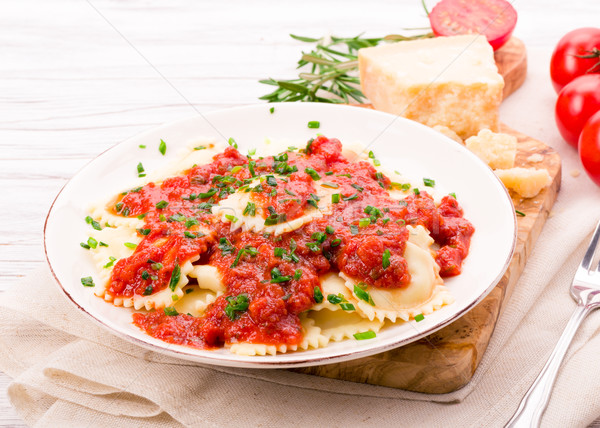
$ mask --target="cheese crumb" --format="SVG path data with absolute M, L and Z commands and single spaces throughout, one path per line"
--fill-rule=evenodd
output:
M 516 168 L 504 169 L 499 169 L 494 171 L 506 187 L 514 191 L 524 198 L 531 198 L 537 195 L 540 191 L 551 183 L 551 177 L 546 169 L 539 169 L 515 167 Z
M 463 140 L 451 129 L 446 126 L 441 125 L 437 125 L 432 128 L 453 140 L 461 144 L 464 144 Z
M 498 130 L 498 108 L 502 100 L 503 79 L 497 70 L 492 49 L 484 36 L 460 35 L 399 42 L 360 49 L 358 55 L 361 89 L 377 110 L 399 115 L 422 123 L 428 126 L 443 125 L 453 130 L 463 139 L 477 134 L 482 128 Z
M 527 161 L 531 163 L 538 163 L 542 161 L 543 161 L 544 158 L 542 154 L 538 153 L 535 153 L 526 158 Z
M 484 161 L 493 169 L 507 169 L 513 167 L 516 155 L 517 147 L 517 138 L 511 135 L 491 132 L 488 128 L 479 132 L 477 136 L 470 137 L 465 141 L 466 147 L 476 154 L 480 158 Z
M 570 172 L 570 175 L 575 178 L 579 176 L 580 175 L 580 171 L 576 169 Z

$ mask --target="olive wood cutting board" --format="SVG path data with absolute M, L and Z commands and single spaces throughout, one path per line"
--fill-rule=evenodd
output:
M 519 141 L 515 166 L 546 168 L 552 178 L 552 184 L 534 198 L 522 199 L 511 193 L 514 207 L 525 216 L 518 216 L 518 240 L 512 260 L 503 278 L 487 297 L 461 318 L 427 337 L 402 347 L 376 355 L 351 361 L 319 366 L 295 369 L 299 372 L 327 377 L 391 387 L 426 393 L 447 393 L 459 389 L 469 382 L 476 370 L 487 347 L 504 304 L 508 300 L 555 201 L 561 182 L 561 161 L 557 153 L 543 143 L 509 128 L 501 124 L 501 132 L 515 135 Z M 519 39 L 513 38 L 494 55 L 500 73 L 505 78 L 504 98 L 519 88 L 525 79 L 527 66 L 525 46 Z

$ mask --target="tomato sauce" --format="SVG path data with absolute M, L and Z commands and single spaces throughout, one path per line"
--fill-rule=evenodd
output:
M 227 290 L 200 317 L 164 311 L 134 314 L 134 323 L 150 335 L 168 342 L 203 348 L 211 348 L 241 342 L 275 345 L 298 345 L 303 339 L 299 315 L 315 304 L 320 290 L 319 276 L 331 271 L 340 271 L 361 282 L 380 288 L 400 288 L 409 285 L 410 275 L 403 255 L 409 235 L 406 225 L 424 225 L 439 246 L 436 257 L 442 276 L 460 275 L 462 262 L 467 255 L 474 228 L 463 216 L 462 210 L 454 197 L 445 195 L 438 207 L 426 191 L 416 191 L 400 202 L 390 197 L 388 191 L 399 186 L 365 161 L 352 162 L 344 156 L 340 141 L 320 136 L 300 151 L 289 151 L 276 156 L 255 159 L 241 155 L 233 146 L 215 156 L 213 163 L 194 167 L 180 176 L 167 179 L 160 184 L 151 183 L 120 195 L 112 209 L 116 215 L 144 218 L 144 227 L 137 230 L 142 239 L 132 256 L 116 262 L 107 292 L 114 297 L 152 294 L 177 284 L 180 266 L 187 261 L 217 266 Z M 255 213 L 271 225 L 295 219 L 309 212 L 320 201 L 315 189 L 318 184 L 333 191 L 330 210 L 324 215 L 291 232 L 278 236 L 232 230 L 229 223 L 220 221 L 211 211 L 212 207 L 238 190 L 249 192 L 256 208 Z

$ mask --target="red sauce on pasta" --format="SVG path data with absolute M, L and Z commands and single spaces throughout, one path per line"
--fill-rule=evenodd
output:
M 367 161 L 352 162 L 342 155 L 340 141 L 320 136 L 299 152 L 284 152 L 278 156 L 252 159 L 229 147 L 209 164 L 196 166 L 180 176 L 167 179 L 160 184 L 151 183 L 120 195 L 113 208 L 114 213 L 129 217 L 140 216 L 146 223 L 138 231 L 142 239 L 132 256 L 117 261 L 106 293 L 116 297 L 152 294 L 176 285 L 181 266 L 187 261 L 217 266 L 226 287 L 226 293 L 215 300 L 200 317 L 166 311 L 134 314 L 134 323 L 150 335 L 168 342 L 203 348 L 217 347 L 237 342 L 296 345 L 303 340 L 299 314 L 313 306 L 320 290 L 319 276 L 331 271 L 341 271 L 358 281 L 380 288 L 402 288 L 411 281 L 403 254 L 408 237 L 407 225 L 424 225 L 439 245 L 436 258 L 442 276 L 459 275 L 474 229 L 453 196 L 445 196 L 438 207 L 426 191 L 412 193 L 401 202 L 390 197 L 388 192 L 399 185 L 380 173 Z M 220 221 L 211 211 L 212 207 L 239 189 L 249 192 L 255 206 L 246 206 L 246 214 L 260 216 L 268 226 L 291 221 L 309 212 L 319 201 L 316 190 L 316 180 L 333 191 L 331 211 L 295 230 L 278 236 L 232 230 L 230 223 Z M 258 175 L 266 177 L 259 185 L 254 178 Z

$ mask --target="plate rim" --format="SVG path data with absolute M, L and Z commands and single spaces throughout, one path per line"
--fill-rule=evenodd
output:
M 339 352 L 334 355 L 318 356 L 306 359 L 303 351 L 297 352 L 298 357 L 284 360 L 277 360 L 277 355 L 249 356 L 215 354 L 200 355 L 184 351 L 185 346 L 166 343 L 164 347 L 138 338 L 118 330 L 89 312 L 80 305 L 59 279 L 53 267 L 48 253 L 47 228 L 55 205 L 64 191 L 83 170 L 100 157 L 117 147 L 165 128 L 171 127 L 200 118 L 212 126 L 204 113 L 195 115 L 154 126 L 114 144 L 91 159 L 69 178 L 54 198 L 46 216 L 43 231 L 43 242 L 45 259 L 56 284 L 72 304 L 95 323 L 114 335 L 138 346 L 167 356 L 203 364 L 226 367 L 276 369 L 305 367 L 342 362 L 361 358 L 398 348 L 423 338 L 445 327 L 462 317 L 476 306 L 498 285 L 512 261 L 518 238 L 518 225 L 516 214 L 513 209 L 512 222 L 513 234 L 509 252 L 497 276 L 481 294 L 467 305 L 444 320 L 426 329 L 417 332 L 409 337 L 373 348 L 355 349 Z M 263 104 L 259 103 L 213 110 L 205 114 L 210 115 L 226 112 L 263 107 L 272 104 L 294 106 L 303 105 L 322 108 L 324 103 L 304 102 L 306 103 L 277 103 Z M 363 109 L 369 113 L 391 117 L 391 123 L 382 130 L 376 139 L 383 135 L 388 128 L 397 120 L 425 129 L 429 132 L 438 132 L 423 124 L 403 117 L 372 109 Z M 514 208 L 509 192 L 498 177 L 492 172 L 491 176 L 499 183 L 505 197 Z M 327 104 L 328 108 L 354 109 L 358 106 L 344 105 L 331 105 Z M 463 150 L 478 161 L 484 162 L 462 145 Z M 195 347 L 189 349 L 198 351 Z

